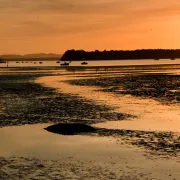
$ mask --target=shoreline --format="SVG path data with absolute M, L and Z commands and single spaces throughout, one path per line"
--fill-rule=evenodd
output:
M 74 68 L 79 69 L 85 69 L 83 70 L 92 69 L 101 69 L 106 68 L 106 70 L 109 69 L 122 69 L 122 70 L 126 68 L 131 69 L 137 69 L 137 70 L 142 68 L 142 69 L 146 70 L 151 69 L 156 69 L 160 70 L 165 69 L 180 69 L 180 64 L 151 64 L 147 65 L 118 65 L 108 66 L 110 65 L 105 66 L 101 65 L 102 66 L 47 66 L 49 67 L 43 66 L 37 66 L 29 67 L 31 66 L 23 67 L 0 67 L 0 69 L 20 69 L 18 70 L 27 69 L 25 70 L 32 69 L 38 70 L 41 69 L 54 69 L 56 70 L 61 69 L 65 69 L 70 70 Z

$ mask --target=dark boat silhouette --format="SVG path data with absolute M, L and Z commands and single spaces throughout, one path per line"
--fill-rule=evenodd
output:
M 60 61 L 55 62 L 58 63 L 60 63 Z
M 6 63 L 6 61 L 2 60 L 0 60 L 0 63 Z
M 155 58 L 154 60 L 159 60 L 159 58 Z
M 42 62 L 39 62 L 39 64 L 42 64 Z
M 70 64 L 68 62 L 64 62 L 64 63 L 59 64 L 62 66 L 68 66 Z
M 88 63 L 84 61 L 84 62 L 81 63 L 81 65 L 87 65 Z

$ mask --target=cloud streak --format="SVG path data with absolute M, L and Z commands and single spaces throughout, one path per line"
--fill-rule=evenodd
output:
M 20 38 L 32 38 L 41 37 L 46 39 L 46 36 L 53 37 L 57 36 L 61 37 L 66 36 L 78 36 L 91 37 L 95 39 L 99 36 L 108 36 L 107 39 L 114 38 L 114 36 L 125 36 L 139 35 L 145 36 L 147 29 L 156 24 L 159 29 L 161 25 L 167 29 L 172 26 L 170 23 L 168 27 L 167 20 L 170 19 L 175 22 L 180 18 L 180 0 L 152 0 L 150 1 L 144 0 L 74 0 L 11 0 L 0 0 L 0 23 L 1 27 L 0 36 L 0 42 L 2 38 L 10 40 Z
M 93 0 L 89 1 L 79 0 L 55 0 L 51 1 L 47 0 L 37 0 L 39 1 L 33 0 L 1 0 L 0 5 L 0 9 L 3 10 L 8 10 L 13 11 L 17 10 L 22 12 L 31 13 L 50 13 L 55 14 L 53 13 L 66 14 L 99 14 L 103 13 L 112 14 L 120 14 L 123 12 L 140 12 L 145 13 L 148 11 L 156 12 L 159 10 L 160 12 L 163 8 L 165 10 L 167 9 L 171 11 L 171 12 L 176 11 L 180 8 L 180 2 L 176 0 L 157 0 L 146 1 L 138 0 Z

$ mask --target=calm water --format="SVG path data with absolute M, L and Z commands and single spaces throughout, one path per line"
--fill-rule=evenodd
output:
M 126 95 L 116 94 L 109 92 L 101 92 L 99 87 L 85 86 L 76 86 L 66 83 L 66 81 L 74 79 L 78 80 L 80 79 L 84 79 L 84 77 L 78 77 L 78 73 L 77 76 L 67 75 L 47 76 L 38 78 L 35 82 L 43 85 L 46 87 L 52 88 L 57 90 L 57 92 L 79 96 L 85 100 L 95 102 L 96 104 L 103 105 L 115 108 L 114 112 L 127 114 L 131 114 L 135 117 L 127 119 L 124 121 L 112 121 L 103 123 L 99 123 L 94 125 L 101 128 L 118 129 L 129 129 L 133 130 L 154 131 L 167 131 L 176 132 L 180 133 L 180 108 L 178 103 L 171 106 L 163 104 L 163 105 L 159 102 L 150 98 L 142 98 L 134 97 L 130 95 Z M 109 77 L 119 77 L 119 75 L 112 75 L 111 73 Z M 96 74 L 91 74 L 92 78 L 96 76 Z M 107 74 L 103 75 L 100 77 L 107 77 Z M 163 78 L 166 78 L 165 74 Z M 165 73 L 170 73 L 169 71 Z
M 88 63 L 89 64 L 84 66 L 109 66 L 132 65 L 148 65 L 165 64 L 180 64 L 180 59 L 172 60 L 168 59 L 158 60 L 151 59 L 153 60 L 111 60 L 91 61 L 87 61 Z M 7 67 L 8 64 L 8 67 L 40 67 L 49 66 L 56 67 L 60 66 L 60 63 L 56 63 L 58 62 L 53 60 L 51 61 L 20 61 L 17 63 L 16 61 L 12 61 L 7 63 L 0 63 L 0 67 Z M 81 61 L 73 61 L 68 65 L 71 66 L 82 66 L 84 65 L 81 65 Z M 41 62 L 43 63 L 40 63 Z

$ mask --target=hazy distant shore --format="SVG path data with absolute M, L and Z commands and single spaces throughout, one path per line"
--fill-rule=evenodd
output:
M 55 57 L 51 57 L 49 58 L 0 58 L 3 59 L 5 61 L 47 61 L 54 60 L 58 60 L 61 58 Z
M 44 53 L 40 53 L 38 54 L 34 54 L 18 55 L 14 54 L 0 55 L 0 59 L 10 61 L 28 61 L 35 60 L 33 61 L 38 60 L 36 61 L 41 60 L 59 60 L 62 55 L 60 54 L 56 54 L 50 53 L 48 54 Z

